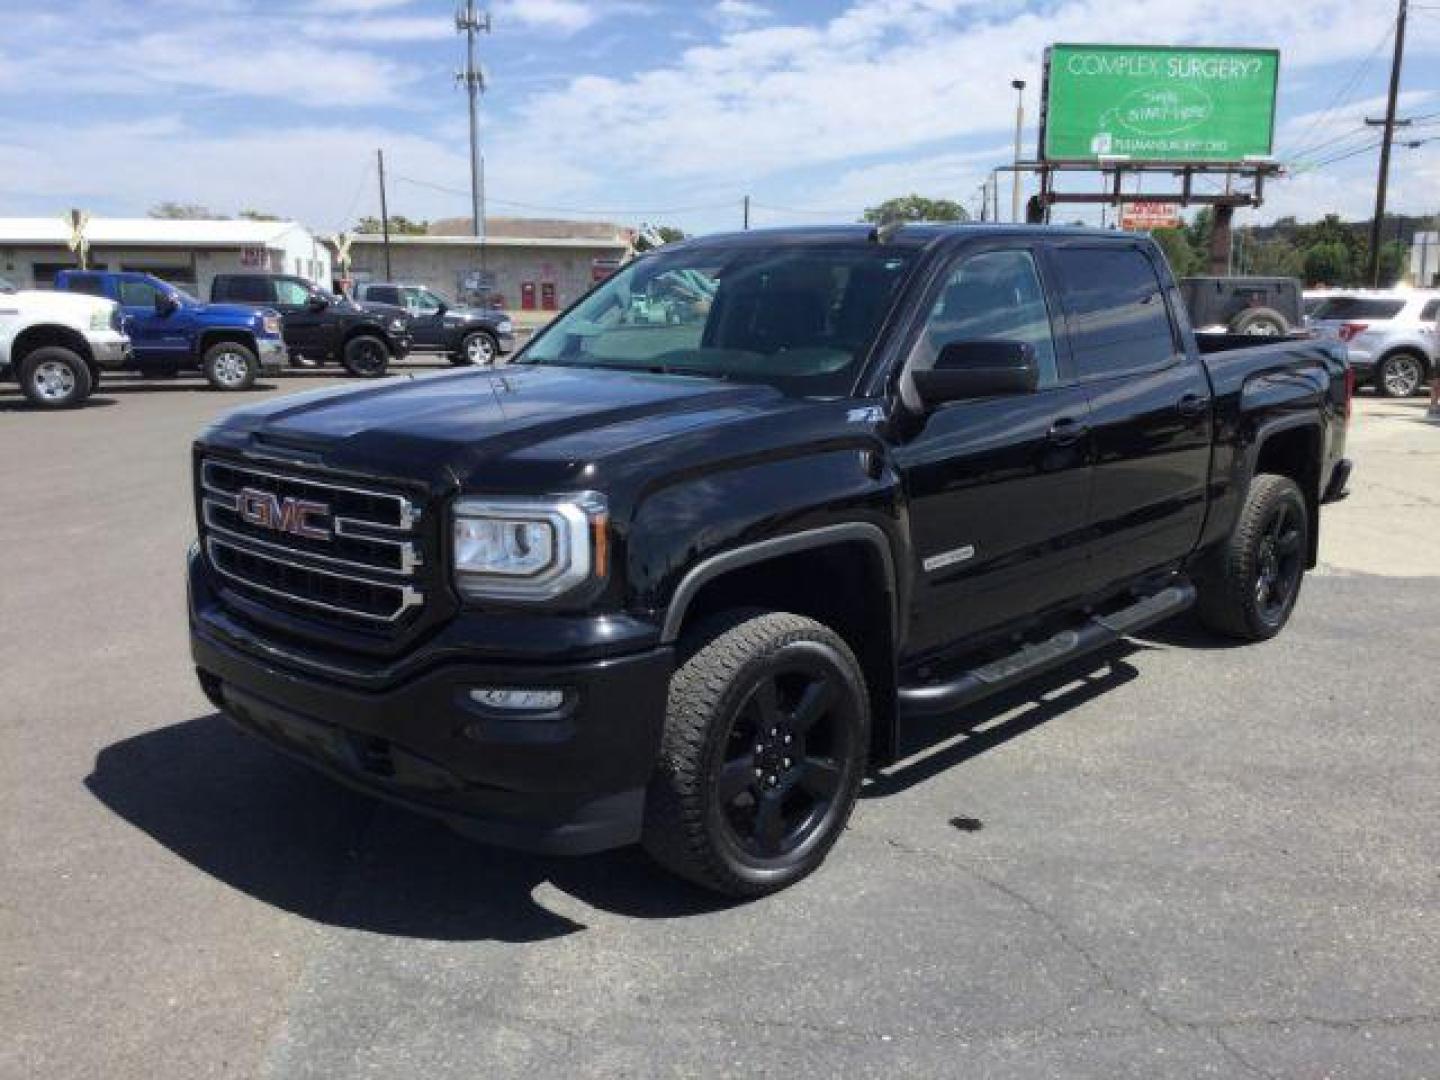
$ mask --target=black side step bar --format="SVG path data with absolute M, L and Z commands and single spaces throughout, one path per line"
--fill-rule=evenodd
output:
M 1043 642 L 1025 645 L 1010 655 L 965 672 L 947 682 L 900 687 L 898 694 L 900 716 L 906 718 L 943 715 L 1014 685 L 1045 671 L 1050 670 L 1181 612 L 1193 604 L 1197 592 L 1190 583 L 1176 583 L 1117 612 L 1089 618 L 1080 628 L 1063 630 Z

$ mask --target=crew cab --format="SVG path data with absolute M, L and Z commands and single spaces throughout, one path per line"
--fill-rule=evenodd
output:
M 129 361 L 130 341 L 123 328 L 123 317 L 117 304 L 98 298 L 64 295 L 48 291 L 15 289 L 8 281 L 0 278 L 0 379 L 17 380 L 26 398 L 37 407 L 55 409 L 78 406 L 89 398 L 99 384 L 102 372 L 124 367 Z
M 278 312 L 233 305 L 206 304 L 173 285 L 147 273 L 82 270 L 62 270 L 56 277 L 56 290 L 95 296 L 118 302 L 125 317 L 125 328 L 132 341 L 131 367 L 150 375 L 174 375 L 183 369 L 199 369 L 214 389 L 231 391 L 250 389 L 261 373 L 274 374 L 282 369 L 286 355 Z
M 309 360 L 318 363 L 337 360 L 351 376 L 372 378 L 384 375 L 391 361 L 403 357 L 411 346 L 408 319 L 403 312 L 376 312 L 327 291 L 300 276 L 266 273 L 216 274 L 211 283 L 211 301 L 260 306 L 280 312 L 284 342 L 293 361 Z
M 1321 505 L 1342 495 L 1351 467 L 1343 455 L 1352 386 L 1340 343 L 1193 335 L 1171 271 L 1148 236 L 1039 227 L 910 225 L 755 231 L 673 243 L 627 264 L 539 333 L 504 370 L 470 369 L 246 407 L 206 430 L 193 446 L 198 539 L 189 557 L 190 646 L 202 689 L 239 726 L 356 787 L 442 818 L 481 840 L 553 852 L 593 851 L 640 841 L 662 865 L 709 888 L 744 898 L 779 889 L 815 869 L 841 834 L 866 771 L 894 761 L 908 734 L 1195 605 L 1205 626 L 1241 641 L 1263 641 L 1284 628 L 1316 557 Z M 671 308 L 666 320 L 634 316 L 636 295 Z
M 363 283 L 356 288 L 356 300 L 394 306 L 409 313 L 413 350 L 418 353 L 441 353 L 458 365 L 493 365 L 498 358 L 513 352 L 515 345 L 514 324 L 504 310 L 459 306 L 430 289 L 420 285 L 393 283 Z

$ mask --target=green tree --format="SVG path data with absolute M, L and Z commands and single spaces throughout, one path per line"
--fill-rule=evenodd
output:
M 926 198 L 915 193 L 907 196 L 892 198 L 864 211 L 863 221 L 881 224 L 893 221 L 917 222 L 922 221 L 961 222 L 970 220 L 970 215 L 960 203 L 951 200 Z
M 1394 240 L 1382 244 L 1379 263 L 1380 281 L 1383 285 L 1392 286 L 1403 276 L 1409 261 L 1409 252 L 1407 247 L 1402 241 Z
M 429 221 L 413 221 L 402 215 L 389 215 L 389 230 L 392 235 L 424 235 L 428 233 Z M 354 231 L 367 234 L 382 234 L 382 220 L 376 216 L 364 216 L 358 220 Z
M 1354 278 L 1354 267 L 1349 248 L 1341 240 L 1321 240 L 1310 245 L 1304 251 L 1302 268 L 1305 282 L 1311 285 L 1341 285 L 1350 283 Z
M 226 219 L 225 215 L 218 214 L 205 205 L 165 201 L 151 207 L 147 213 L 150 218 L 179 220 Z
M 1163 251 L 1174 275 L 1178 277 L 1188 276 L 1198 273 L 1202 263 L 1202 257 L 1192 247 L 1187 231 L 1183 228 L 1152 229 L 1151 235 Z
M 261 211 L 251 208 L 238 210 L 237 217 L 241 219 L 262 222 L 277 222 L 283 220 L 280 216 L 267 212 Z

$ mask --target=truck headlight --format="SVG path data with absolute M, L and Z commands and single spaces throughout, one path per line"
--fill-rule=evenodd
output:
M 525 500 L 460 499 L 453 508 L 452 532 L 455 588 L 469 599 L 544 600 L 555 598 L 587 581 L 604 577 L 608 568 L 608 518 L 605 498 L 597 493 L 587 492 L 547 499 Z
M 512 320 L 506 319 L 498 322 L 496 328 L 499 333 L 506 334 L 513 332 L 514 327 Z
M 113 317 L 118 308 L 113 305 L 92 312 L 89 322 L 89 329 L 95 333 L 115 329 Z
M 263 329 L 265 334 L 271 336 L 280 336 L 282 332 L 282 323 L 279 315 L 267 315 L 263 317 L 262 323 Z
M 407 320 L 403 317 L 397 317 L 390 320 L 390 328 L 392 332 L 404 332 L 407 328 Z

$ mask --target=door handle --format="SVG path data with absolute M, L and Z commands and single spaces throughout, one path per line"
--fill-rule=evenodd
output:
M 1200 416 L 1208 410 L 1211 400 L 1208 396 L 1192 393 L 1187 393 L 1181 397 L 1177 404 L 1177 410 L 1182 416 L 1191 418 Z
M 1068 446 L 1075 443 L 1088 434 L 1088 426 L 1074 418 L 1062 417 L 1053 422 L 1048 432 L 1048 440 L 1053 444 L 1059 446 Z

